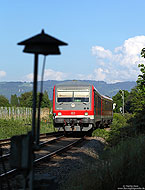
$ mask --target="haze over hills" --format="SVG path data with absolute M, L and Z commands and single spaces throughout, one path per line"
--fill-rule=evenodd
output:
M 85 80 L 85 82 L 87 82 L 95 86 L 95 87 L 101 94 L 106 95 L 110 97 L 114 96 L 120 89 L 129 91 L 134 87 L 136 86 L 136 82 L 132 81 L 134 82 L 126 81 L 128 82 L 119 82 L 111 84 L 107 84 L 106 82 L 102 81 Z M 33 83 L 31 82 L 0 82 L 0 95 L 3 95 L 9 99 L 10 99 L 11 95 L 15 94 L 18 96 L 25 92 L 32 91 L 33 87 Z M 49 80 L 43 82 L 43 90 L 46 90 L 48 93 L 50 100 L 52 100 L 52 96 L 53 90 L 54 85 L 58 83 L 62 82 L 64 81 Z M 38 91 L 40 88 L 40 82 L 38 82 Z

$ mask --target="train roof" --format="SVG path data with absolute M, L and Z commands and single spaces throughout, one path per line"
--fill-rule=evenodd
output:
M 113 99 L 107 96 L 103 95 L 100 95 L 105 99 L 109 99 L 107 100 L 113 101 Z
M 76 86 L 91 86 L 93 85 L 83 81 L 77 81 L 73 80 L 75 81 L 66 81 L 59 83 L 54 86 L 58 87 L 63 86 L 67 87 Z
M 75 86 L 80 87 L 84 87 L 88 86 L 86 87 L 91 86 L 92 88 L 93 85 L 87 82 L 81 81 L 74 80 L 70 81 L 67 81 L 61 82 L 55 85 L 57 87 L 72 87 L 74 86 L 77 87 Z M 95 90 L 99 93 L 102 98 L 107 99 L 111 101 L 113 101 L 112 98 L 109 97 L 104 95 L 100 94 L 98 90 L 94 87 Z

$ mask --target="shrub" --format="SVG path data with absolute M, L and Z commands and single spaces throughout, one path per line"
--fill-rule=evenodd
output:
M 113 121 L 110 127 L 111 129 L 109 133 L 108 138 L 105 140 L 111 145 L 109 146 L 113 146 L 126 139 L 129 137 L 135 136 L 136 134 L 136 132 L 135 127 L 134 127 L 128 123 L 128 120 L 134 116 L 131 114 L 126 114 L 123 116 L 120 114 L 114 114 Z
M 83 190 L 87 189 L 96 190 L 96 189 L 103 190 L 109 189 L 114 190 L 121 188 L 123 189 L 123 185 L 137 185 L 139 189 L 140 188 L 145 187 L 145 182 L 144 178 L 145 174 L 145 167 L 144 163 L 145 157 L 145 136 L 140 136 L 135 138 L 131 138 L 125 141 L 120 142 L 118 145 L 112 148 L 106 150 L 95 163 L 91 164 L 85 163 L 85 167 L 80 170 L 77 173 L 75 170 L 75 176 L 73 172 L 69 177 L 66 183 L 64 184 L 62 189 L 77 190 Z
M 28 126 L 24 121 L 20 120 L 14 120 L 13 118 L 9 120 L 4 119 L 0 119 L 0 138 L 3 139 L 12 137 L 13 135 L 17 135 L 24 134 L 31 130 L 31 125 L 28 124 Z
M 26 134 L 27 132 L 32 130 L 32 123 L 30 121 L 28 122 L 25 120 L 21 120 L 23 119 L 18 120 L 18 119 L 16 120 L 12 118 L 10 119 L 0 119 L 0 139 L 10 138 L 11 137 L 15 135 L 17 135 Z M 48 120 L 50 121 L 41 121 L 40 126 L 40 133 L 54 132 L 54 128 L 53 126 L 52 119 Z
M 97 129 L 95 131 L 94 130 L 92 134 L 93 138 L 95 136 L 101 137 L 107 140 L 108 136 L 109 136 L 109 132 L 104 129 L 99 129 L 101 128 Z
M 110 146 L 114 146 L 118 144 L 119 142 L 124 140 L 128 138 L 136 135 L 136 129 L 132 124 L 131 126 L 129 122 L 128 124 L 128 120 L 132 120 L 130 119 L 134 116 L 131 114 L 125 114 L 124 116 L 118 113 L 115 113 L 113 117 L 113 121 L 111 125 L 110 124 L 110 129 L 111 130 L 107 131 L 104 129 L 96 129 L 92 134 L 92 136 L 98 136 L 104 138 L 106 141 Z
M 126 120 L 126 116 L 125 118 L 122 114 L 116 113 L 114 113 L 113 116 L 113 121 L 111 125 L 110 124 L 111 129 L 116 129 L 126 126 L 127 118 Z

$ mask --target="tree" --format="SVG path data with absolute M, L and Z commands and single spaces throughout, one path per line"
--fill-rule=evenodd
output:
M 18 98 L 16 94 L 12 95 L 11 96 L 11 100 L 10 98 L 11 106 L 17 106 L 15 107 L 19 106 L 19 102 Z
M 26 92 L 20 95 L 19 100 L 20 106 L 23 107 L 31 107 L 32 109 L 33 102 L 32 95 L 32 91 L 30 92 Z
M 131 122 L 131 126 L 135 126 L 137 132 L 141 133 L 145 133 L 145 65 L 143 64 L 139 64 L 139 66 L 141 73 L 138 77 L 136 89 L 136 93 L 134 94 L 134 98 L 132 98 L 132 105 L 134 105 L 134 110 L 135 114 L 134 118 L 129 122 Z M 141 55 L 144 59 L 145 57 L 145 48 L 143 48 L 141 52 Z
M 137 103 L 138 109 L 134 111 L 139 111 L 139 112 L 145 108 L 145 65 L 143 64 L 139 64 L 138 66 L 140 69 L 141 73 L 138 77 L 137 82 L 137 90 L 136 99 L 138 99 Z M 145 48 L 143 48 L 141 52 L 141 55 L 144 59 L 145 57 Z
M 141 111 L 144 103 L 144 99 L 140 92 L 139 88 L 137 87 L 139 86 L 137 86 L 133 88 L 130 93 L 126 101 L 125 105 L 127 112 L 131 113 L 135 113 Z
M 45 89 L 42 99 L 41 107 L 43 107 L 41 108 L 48 107 L 50 108 L 51 104 L 49 99 L 47 91 Z
M 0 96 L 0 106 L 3 107 L 9 107 L 10 106 L 9 101 L 5 96 L 1 95 Z
M 31 107 L 32 109 L 33 103 L 33 93 L 31 92 L 26 92 L 22 94 L 21 95 L 18 99 L 19 99 L 19 103 L 21 107 Z M 50 107 L 50 102 L 47 91 L 45 91 L 43 95 L 41 104 L 41 108 L 48 107 Z M 37 93 L 37 105 L 36 105 L 38 108 L 39 101 L 39 97 L 40 93 Z
M 143 73 L 138 76 L 137 85 L 138 89 L 139 89 L 143 96 L 145 96 L 145 68 L 144 64 L 139 64 L 140 70 L 140 71 Z
M 112 97 L 113 101 L 116 105 L 114 111 L 114 112 L 119 113 L 120 113 L 120 108 L 122 108 L 123 104 L 123 99 L 122 95 L 123 97 L 122 90 L 120 90 L 119 91 L 116 95 Z M 124 92 L 124 103 L 125 103 L 129 94 L 130 93 L 126 90 L 123 90 Z M 126 112 L 126 109 L 125 110 Z

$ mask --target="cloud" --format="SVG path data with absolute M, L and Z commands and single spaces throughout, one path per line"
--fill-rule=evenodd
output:
M 32 82 L 33 80 L 33 73 L 31 73 L 27 75 L 24 77 L 25 82 L 26 81 Z
M 51 69 L 46 69 L 44 75 L 44 80 L 65 80 L 67 76 L 67 74 L 59 71 L 55 71 Z
M 124 41 L 124 42 L 121 46 L 117 47 L 112 51 L 103 47 L 99 46 L 93 46 L 91 50 L 92 50 L 92 55 L 96 57 L 96 67 L 93 72 L 86 75 L 87 74 L 75 73 L 66 73 L 50 69 L 46 69 L 44 75 L 44 80 L 64 80 L 69 79 L 86 80 L 107 81 L 105 82 L 111 83 L 125 81 L 136 81 L 140 71 L 137 64 L 141 63 L 145 64 L 145 59 L 140 56 L 141 51 L 145 46 L 145 36 L 135 36 L 137 37 L 130 38 Z M 33 74 L 31 73 L 26 76 L 25 77 L 25 81 L 33 81 Z M 41 76 L 38 76 L 38 80 L 41 80 Z
M 65 80 L 67 76 L 67 74 L 59 71 L 55 71 L 51 69 L 46 69 L 44 73 L 44 80 Z M 29 82 L 33 81 L 33 73 L 29 73 L 31 74 L 26 75 L 24 78 L 25 81 L 29 81 Z M 39 74 L 38 76 L 38 80 L 41 80 L 41 76 Z
M 124 43 L 120 46 L 115 48 L 114 51 L 106 50 L 102 47 L 98 46 L 93 46 L 92 49 L 92 55 L 96 56 L 97 62 L 97 66 L 102 69 L 103 76 L 106 82 L 123 81 L 131 80 L 136 81 L 139 73 L 140 73 L 138 66 L 139 62 L 145 64 L 145 59 L 140 56 L 141 51 L 145 46 L 145 36 L 135 36 L 137 37 L 129 38 L 130 39 L 124 41 Z M 108 72 L 104 72 L 105 68 Z M 98 75 L 99 77 L 99 72 Z
M 2 78 L 6 76 L 6 72 L 1 70 L 0 71 L 0 78 Z
M 106 77 L 106 73 L 105 75 L 106 71 L 101 68 L 98 68 L 97 70 L 96 68 L 92 74 L 87 76 L 87 79 L 90 80 L 103 81 L 104 81 Z
M 103 58 L 111 58 L 112 56 L 112 52 L 109 50 L 105 50 L 103 47 L 99 46 L 93 46 L 92 49 L 92 54 L 97 56 L 97 57 L 105 59 Z
M 106 73 L 110 72 L 106 69 L 98 68 L 97 69 L 96 68 L 92 74 L 85 75 L 83 74 L 77 74 L 76 77 L 73 77 L 80 80 L 93 80 L 100 81 L 104 81 L 106 77 Z

